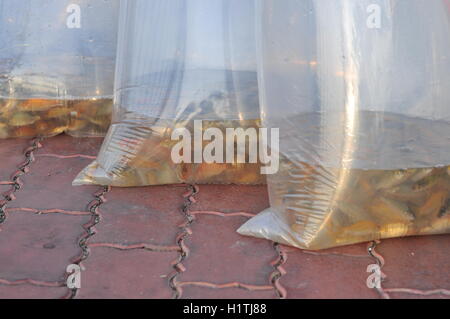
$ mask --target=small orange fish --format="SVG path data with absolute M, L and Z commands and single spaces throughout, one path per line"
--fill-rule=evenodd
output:
M 38 133 L 33 127 L 27 126 L 22 126 L 15 129 L 14 129 L 11 137 L 17 137 L 30 138 L 35 137 L 39 134 Z
M 33 115 L 27 112 L 19 112 L 15 114 L 9 119 L 9 125 L 14 126 L 25 126 L 30 125 L 34 123 L 38 120 L 40 119 L 40 117 L 35 115 Z
M 60 106 L 64 103 L 58 100 L 44 99 L 29 99 L 22 102 L 19 107 L 24 110 L 27 111 L 37 112 L 38 111 L 45 111 L 51 108 L 56 106 Z
M 50 130 L 50 126 L 46 121 L 40 120 L 34 124 L 34 128 L 35 127 L 38 134 L 46 134 Z
M 52 108 L 46 112 L 44 117 L 51 118 L 61 118 L 65 117 L 69 115 L 69 109 L 64 107 L 56 107 Z

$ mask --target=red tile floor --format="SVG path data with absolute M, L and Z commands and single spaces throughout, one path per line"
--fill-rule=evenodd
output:
M 450 235 L 384 240 L 379 243 L 362 244 L 315 252 L 290 248 L 263 240 L 240 236 L 234 231 L 246 220 L 269 205 L 265 186 L 198 186 L 181 185 L 133 188 L 109 188 L 94 186 L 71 187 L 71 183 L 76 174 L 95 157 L 102 139 L 76 139 L 63 135 L 42 140 L 24 140 L 16 139 L 0 141 L 0 218 L 0 298 L 267 298 L 450 298 Z M 379 262 L 385 275 L 381 289 L 367 288 L 367 265 Z M 74 263 L 82 267 L 80 289 L 72 290 L 66 287 L 66 266 Z

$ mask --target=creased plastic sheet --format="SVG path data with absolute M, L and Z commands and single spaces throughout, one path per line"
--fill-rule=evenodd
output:
M 65 131 L 74 136 L 104 136 L 111 122 L 112 104 L 116 49 L 119 0 L 82 0 L 78 1 L 58 0 L 0 0 L 0 138 L 19 137 L 51 136 Z
M 254 24 L 254 1 L 226 0 L 204 1 L 200 0 L 142 1 L 121 1 L 115 104 L 113 123 L 96 161 L 79 174 L 73 184 L 105 184 L 117 186 L 136 186 L 181 183 L 219 183 L 258 184 L 264 182 L 258 162 L 246 163 L 219 161 L 213 163 L 188 161 L 177 163 L 173 160 L 171 151 L 179 141 L 171 137 L 175 129 L 187 128 L 193 137 L 195 121 L 202 121 L 201 133 L 208 128 L 216 128 L 224 134 L 227 128 L 256 128 L 260 125 Z M 202 140 L 203 147 L 211 141 Z
M 450 232 L 450 57 L 450 10 L 447 1 L 430 1 L 412 0 L 382 1 L 260 0 L 257 9 L 260 58 L 260 88 L 262 104 L 263 126 L 280 128 L 280 160 L 280 171 L 268 177 L 271 207 L 250 220 L 237 231 L 241 234 L 264 238 L 305 249 L 319 249 L 390 237 L 446 233 Z

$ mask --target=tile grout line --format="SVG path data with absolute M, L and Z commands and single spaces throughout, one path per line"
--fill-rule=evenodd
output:
M 403 293 L 416 295 L 420 296 L 441 295 L 450 296 L 450 290 L 441 288 L 434 289 L 430 290 L 426 290 L 406 288 L 385 288 L 381 287 L 381 288 L 377 290 L 381 297 L 385 299 L 390 299 L 391 297 L 389 293 Z M 385 262 L 384 258 L 377 252 L 375 251 L 375 247 L 380 244 L 381 241 L 375 241 L 368 245 L 368 251 L 370 256 L 376 259 L 377 263 L 381 268 L 384 266 Z M 382 272 L 381 274 L 382 278 L 381 279 L 382 281 L 386 279 L 387 275 Z
M 287 254 L 279 243 L 273 242 L 272 244 L 277 254 L 277 259 L 272 262 L 271 264 L 274 270 L 270 275 L 270 281 L 279 299 L 287 299 L 287 290 L 281 285 L 280 280 L 287 272 L 283 267 L 286 262 L 288 257 Z
M 236 288 L 243 289 L 249 291 L 263 291 L 274 290 L 273 286 L 269 285 L 255 285 L 247 284 L 240 282 L 232 282 L 223 284 L 219 284 L 203 281 L 194 281 L 186 282 L 188 281 L 184 282 L 180 282 L 177 284 L 181 287 L 186 286 L 193 286 L 207 288 L 215 289 L 219 289 Z
M 379 287 L 375 287 L 376 290 L 382 299 L 391 299 L 391 298 L 388 292 L 382 287 L 382 283 L 387 277 L 382 271 L 382 269 L 385 263 L 383 256 L 379 254 L 376 250 L 376 248 L 381 242 L 380 240 L 377 240 L 370 242 L 367 247 L 367 249 L 369 256 L 375 259 L 376 263 L 379 267 L 381 276 L 380 280 L 380 284 Z
M 218 284 L 210 282 L 197 281 L 187 282 L 178 282 L 174 285 L 172 285 L 178 293 L 177 298 L 181 297 L 181 288 L 185 286 L 196 286 L 206 288 L 219 289 L 238 288 L 250 291 L 254 291 L 275 290 L 277 295 L 281 299 L 286 298 L 287 294 L 286 289 L 280 284 L 279 279 L 287 273 L 282 266 L 287 261 L 287 255 L 285 251 L 280 248 L 278 244 L 274 243 L 272 244 L 277 253 L 277 259 L 270 264 L 275 268 L 275 271 L 270 274 L 270 281 L 271 285 L 253 285 L 240 282 L 234 282 L 222 284 Z M 204 211 L 191 211 L 190 215 L 194 217 L 200 215 L 207 215 L 225 218 L 228 217 L 235 217 L 237 216 L 250 218 L 256 215 L 255 214 L 244 212 L 239 212 L 225 213 L 217 211 L 211 211 L 208 210 Z
M 10 213 L 20 211 L 38 214 L 63 214 L 68 215 L 91 216 L 90 221 L 82 226 L 86 232 L 79 239 L 78 244 L 82 251 L 80 256 L 76 258 L 74 263 L 79 265 L 90 256 L 90 248 L 98 247 L 121 250 L 129 250 L 140 249 L 159 252 L 179 252 L 179 258 L 172 265 L 175 270 L 169 280 L 169 286 L 174 292 L 174 298 L 181 298 L 183 286 L 196 286 L 216 289 L 239 288 L 251 291 L 264 290 L 275 290 L 279 298 L 287 298 L 287 290 L 281 286 L 280 280 L 286 273 L 282 266 L 286 263 L 288 255 L 283 245 L 272 243 L 274 249 L 278 254 L 277 259 L 270 263 L 275 270 L 270 275 L 271 286 L 248 285 L 240 282 L 234 282 L 222 284 L 217 284 L 209 282 L 195 281 L 187 282 L 177 281 L 178 277 L 186 270 L 183 264 L 184 260 L 188 257 L 190 252 L 184 241 L 193 233 L 190 227 L 199 215 L 211 215 L 223 217 L 241 216 L 246 218 L 254 215 L 246 212 L 226 213 L 211 211 L 189 211 L 190 207 L 195 201 L 194 195 L 198 193 L 198 186 L 188 185 L 190 192 L 184 196 L 186 200 L 181 209 L 186 220 L 180 227 L 182 231 L 177 237 L 177 246 L 156 245 L 143 243 L 125 244 L 104 242 L 88 244 L 89 239 L 96 234 L 95 226 L 99 223 L 101 217 L 98 209 L 105 201 L 104 196 L 111 188 L 104 186 L 102 190 L 92 194 L 96 198 L 88 204 L 88 211 L 72 211 L 55 209 L 41 210 L 30 208 L 8 208 L 9 203 L 15 200 L 15 193 L 23 187 L 23 183 L 20 178 L 28 173 L 32 163 L 39 157 L 72 158 L 78 157 L 85 158 L 91 158 L 80 154 L 66 156 L 53 154 L 33 154 L 42 147 L 41 142 L 43 138 L 36 138 L 24 151 L 25 161 L 18 166 L 18 170 L 12 175 L 10 181 L 1 181 L 0 185 L 11 186 L 11 189 L 3 193 L 4 200 L 0 200 L 0 228 Z M 439 288 L 427 290 L 404 288 L 389 288 L 381 287 L 376 289 L 381 298 L 387 299 L 391 298 L 390 293 L 402 293 L 422 296 L 439 295 L 450 296 L 450 290 Z M 373 258 L 381 270 L 385 264 L 384 258 L 375 250 L 382 241 L 373 241 L 367 245 L 368 255 L 353 255 L 337 253 L 319 253 L 307 251 L 302 252 L 314 255 L 329 255 L 360 258 Z M 67 287 L 65 281 L 40 281 L 27 278 L 10 281 L 0 278 L 0 285 L 11 286 L 27 285 L 50 288 L 61 287 Z M 68 294 L 62 298 L 76 298 L 77 290 L 69 289 Z M 382 282 L 388 277 L 381 271 Z
M 61 287 L 65 287 L 65 282 L 63 281 L 57 281 L 53 282 L 49 281 L 43 281 L 31 279 L 29 278 L 10 281 L 10 280 L 0 278 L 0 285 L 11 286 L 29 285 L 33 286 L 42 287 L 54 288 Z
M 169 286 L 173 291 L 173 299 L 180 299 L 182 295 L 182 288 L 179 284 L 177 280 L 180 274 L 186 271 L 186 270 L 183 264 L 184 260 L 189 256 L 189 249 L 185 243 L 185 239 L 192 234 L 191 226 L 195 220 L 195 216 L 190 213 L 190 208 L 192 204 L 196 201 L 194 197 L 199 191 L 199 187 L 195 185 L 188 185 L 189 191 L 182 196 L 185 198 L 185 202 L 183 205 L 181 210 L 185 218 L 185 222 L 178 227 L 182 230 L 176 237 L 176 242 L 180 249 L 178 258 L 171 264 L 174 270 L 169 276 L 168 282 Z
M 386 288 L 380 287 L 382 288 L 377 288 L 377 291 L 383 299 L 390 299 L 391 297 L 389 293 L 403 293 L 416 295 L 420 296 L 441 295 L 450 296 L 450 290 L 441 288 L 434 289 L 430 290 L 426 290 L 406 288 Z M 382 242 L 378 240 L 379 241 L 374 241 L 368 244 L 368 250 L 369 256 L 375 259 L 380 268 L 384 267 L 385 262 L 384 258 L 379 253 L 375 251 L 375 248 Z M 381 272 L 381 280 L 384 281 L 387 277 L 386 273 Z
M 41 142 L 43 138 L 36 138 L 32 140 L 31 145 L 24 150 L 25 160 L 23 163 L 19 164 L 18 168 L 12 175 L 10 181 L 11 188 L 7 191 L 2 194 L 3 198 L 0 202 L 0 226 L 5 223 L 8 213 L 6 207 L 8 203 L 14 201 L 16 198 L 14 194 L 22 188 L 23 184 L 20 177 L 28 173 L 31 165 L 35 161 L 34 152 L 42 147 Z
M 150 244 L 146 243 L 130 244 L 123 244 L 104 242 L 96 243 L 88 244 L 88 248 L 109 248 L 117 250 L 125 251 L 130 250 L 144 250 L 154 252 L 159 252 L 163 253 L 168 252 L 179 252 L 182 250 L 177 246 L 170 246 Z
M 397 293 L 403 293 L 417 295 L 423 296 L 440 295 L 450 296 L 450 290 L 438 288 L 439 289 L 427 290 L 414 289 L 406 288 L 386 288 L 385 290 L 386 292 Z
M 102 186 L 100 190 L 93 194 L 95 199 L 91 201 L 88 205 L 88 209 L 91 214 L 91 218 L 89 222 L 83 225 L 84 232 L 78 242 L 79 247 L 81 248 L 81 254 L 73 259 L 72 263 L 77 265 L 81 267 L 83 262 L 88 258 L 90 253 L 88 245 L 88 240 L 96 234 L 95 226 L 100 222 L 101 217 L 100 213 L 98 209 L 102 204 L 106 202 L 104 195 L 110 191 L 111 187 L 109 186 Z M 61 298 L 66 299 L 73 299 L 77 296 L 78 288 L 68 288 L 68 293 Z M 70 274 L 66 274 L 67 278 Z
M 244 212 L 234 212 L 226 213 L 215 211 L 193 211 L 192 210 L 191 215 L 195 216 L 200 215 L 205 215 L 221 217 L 238 217 L 236 216 L 251 218 L 255 216 L 256 216 L 256 214 Z
M 14 172 L 9 181 L 4 181 L 0 183 L 2 185 L 11 185 L 11 189 L 4 193 L 3 194 L 4 200 L 0 201 L 0 225 L 4 223 L 7 217 L 11 212 L 20 211 L 31 211 L 37 214 L 41 213 L 40 211 L 29 208 L 8 208 L 6 207 L 8 203 L 16 200 L 15 193 L 23 187 L 23 183 L 19 178 L 29 172 L 31 164 L 40 156 L 33 153 L 42 147 L 41 142 L 45 139 L 41 137 L 38 137 L 31 140 L 31 145 L 24 150 L 25 161 L 18 166 L 18 170 Z M 66 282 L 62 281 L 44 281 L 28 278 L 11 281 L 0 277 L 0 285 L 11 286 L 27 285 L 39 287 L 45 287 L 49 288 L 64 287 Z M 53 213 L 53 211 L 49 210 L 43 213 Z
M 36 156 L 39 157 L 47 157 L 61 159 L 69 159 L 78 158 L 95 160 L 96 158 L 96 156 L 87 155 L 83 154 L 63 155 L 55 154 L 51 154 L 47 153 L 48 154 L 41 154 Z
M 88 216 L 92 213 L 90 212 L 86 211 L 73 211 L 61 209 L 38 209 L 22 207 L 16 207 L 12 208 L 6 208 L 6 210 L 8 214 L 18 212 L 26 212 L 38 215 L 59 214 L 63 215 L 78 216 Z

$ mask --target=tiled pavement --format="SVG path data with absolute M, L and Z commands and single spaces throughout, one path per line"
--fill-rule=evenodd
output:
M 240 236 L 234 231 L 249 217 L 268 206 L 268 198 L 264 187 L 222 186 L 190 186 L 184 185 L 138 188 L 106 188 L 93 186 L 71 187 L 71 181 L 80 170 L 93 159 L 101 143 L 101 139 L 74 139 L 64 135 L 39 141 L 19 140 L 0 140 L 0 207 L 6 213 L 0 226 L 0 298 L 273 298 L 450 298 L 450 235 L 384 240 L 373 250 L 367 251 L 374 243 L 356 245 L 317 252 L 304 251 L 274 244 L 268 241 Z M 379 261 L 386 276 L 380 290 L 366 288 L 367 266 Z M 78 262 L 82 267 L 81 288 L 74 292 L 65 286 L 67 265 Z

